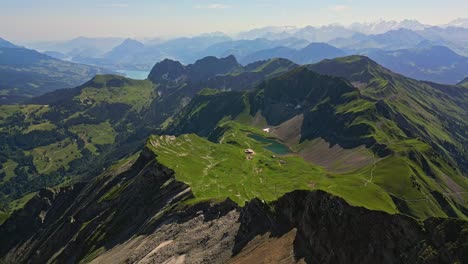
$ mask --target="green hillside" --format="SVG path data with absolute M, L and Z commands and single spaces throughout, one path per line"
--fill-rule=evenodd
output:
M 224 80 L 236 79 L 235 84 L 244 84 L 237 88 L 246 90 L 254 86 L 269 76 L 275 76 L 296 65 L 288 61 L 265 61 L 245 68 L 227 67 L 225 72 L 218 72 L 226 59 L 209 59 L 208 67 L 206 61 L 193 65 L 187 65 L 191 72 L 191 78 L 177 84 L 162 82 L 158 83 L 150 80 L 134 80 L 115 75 L 98 75 L 83 85 L 75 88 L 58 90 L 33 99 L 29 105 L 0 105 L 0 210 L 8 211 L 13 209 L 12 201 L 46 186 L 55 186 L 59 184 L 67 184 L 80 180 L 87 180 L 115 162 L 140 150 L 147 138 L 153 133 L 157 133 L 172 120 L 172 116 L 188 103 L 195 94 L 208 91 L 207 87 L 219 90 L 231 89 L 224 84 L 230 82 Z
M 404 101 L 393 102 L 370 97 L 371 91 L 364 91 L 339 78 L 322 76 L 303 68 L 299 68 L 277 78 L 272 79 L 260 85 L 258 90 L 245 93 L 226 93 L 206 94 L 195 97 L 191 102 L 175 119 L 168 131 L 177 135 L 196 133 L 215 142 L 222 141 L 223 136 L 231 133 L 220 125 L 227 120 L 234 120 L 248 126 L 247 130 L 270 127 L 270 136 L 281 140 L 294 152 L 290 155 L 302 157 L 311 164 L 326 170 L 308 177 L 313 181 L 328 173 L 336 184 L 329 191 L 357 204 L 391 212 L 389 208 L 422 219 L 432 215 L 466 218 L 466 204 L 468 183 L 463 166 L 467 158 L 449 151 L 450 145 L 431 142 L 454 132 L 425 120 L 417 110 L 406 107 Z M 410 88 L 414 94 L 407 101 L 422 95 L 417 93 L 437 92 L 444 97 L 426 98 L 423 102 L 430 100 L 444 109 L 460 110 L 466 99 L 462 89 L 449 86 L 447 91 L 401 77 L 402 81 L 396 89 L 402 90 L 401 95 L 407 95 L 403 91 Z M 376 188 L 383 199 L 372 206 L 366 205 L 370 197 L 360 199 L 358 190 Z M 389 113 L 389 109 L 417 117 L 404 121 Z M 463 134 L 453 137 L 453 145 L 463 151 Z M 430 112 L 433 118 L 448 115 L 436 108 Z M 350 184 L 348 189 L 339 181 L 355 179 L 361 184 Z M 235 140 L 229 141 L 235 146 L 239 146 L 239 154 L 246 144 Z M 463 120 L 458 119 L 458 131 L 467 127 Z M 448 113 L 454 119 L 463 115 L 462 111 Z M 440 129 L 422 129 L 421 125 L 433 126 Z M 376 74 L 384 74 L 389 71 L 377 69 Z M 444 101 L 452 100 L 453 105 L 444 105 Z M 399 96 L 399 91 L 386 91 Z M 402 86 L 402 84 L 416 84 L 420 86 Z M 293 175 L 296 169 L 292 169 L 287 172 Z M 216 157 L 211 164 L 220 162 Z M 239 164 L 233 163 L 233 167 L 238 168 Z M 375 78 L 369 76 L 368 81 Z M 237 138 L 243 138 L 235 133 Z M 373 193 L 367 190 L 363 193 Z
M 0 131 L 2 138 L 0 142 L 1 160 L 0 174 L 3 178 L 0 187 L 4 209 L 8 209 L 5 201 L 17 199 L 30 192 L 35 191 L 44 186 L 51 186 L 67 182 L 77 177 L 85 177 L 87 173 L 100 171 L 114 161 L 126 156 L 137 150 L 139 143 L 147 137 L 148 133 L 142 125 L 142 113 L 157 96 L 154 84 L 149 81 L 138 81 L 112 75 L 99 75 L 82 86 L 68 90 L 62 90 L 35 100 L 40 101 L 47 100 L 48 105 L 6 105 L 0 106 Z
M 364 57 L 347 57 L 301 68 L 285 60 L 273 60 L 255 63 L 244 67 L 231 58 L 219 59 L 208 58 L 186 66 L 167 60 L 155 65 L 149 80 L 139 81 L 112 75 L 99 75 L 80 87 L 58 91 L 33 99 L 34 105 L 2 106 L 0 124 L 2 159 L 0 191 L 3 210 L 12 209 L 11 202 L 43 187 L 89 179 L 114 163 L 139 151 L 151 134 L 178 136 L 174 138 L 154 136 L 146 143 L 157 155 L 160 162 L 176 172 L 176 178 L 190 185 L 197 200 L 230 198 L 240 204 L 255 197 L 271 201 L 295 189 L 320 189 L 342 197 L 353 204 L 392 213 L 400 212 L 418 218 L 437 216 L 466 218 L 467 212 L 466 145 L 466 92 L 464 88 L 420 82 L 392 73 Z M 250 147 L 256 152 L 251 158 L 243 152 Z M 310 69 L 329 75 L 318 74 Z
M 456 163 L 464 175 L 468 175 L 468 165 L 467 161 L 468 151 L 466 144 L 468 137 L 467 127 L 468 123 L 468 115 L 466 109 L 468 109 L 468 90 L 458 87 L 417 81 L 391 72 L 365 57 L 357 56 L 352 56 L 334 60 L 326 60 L 322 62 L 308 67 L 310 69 L 319 73 L 342 77 L 347 79 L 360 90 L 361 94 L 376 102 L 379 110 L 385 117 L 394 121 L 408 137 L 421 139 L 429 145 L 451 163 Z
M 257 129 L 234 122 L 221 123 L 222 132 L 218 142 L 212 142 L 193 134 L 186 134 L 179 137 L 163 136 L 152 136 L 149 140 L 147 146 L 154 151 L 159 162 L 175 171 L 176 179 L 190 185 L 195 196 L 195 200 L 189 203 L 202 200 L 223 200 L 228 197 L 240 205 L 254 198 L 259 198 L 265 201 L 272 201 L 294 190 L 310 190 L 321 189 L 342 197 L 354 204 L 376 210 L 381 210 L 393 213 L 398 211 L 389 195 L 377 185 L 368 180 L 372 177 L 371 166 L 362 169 L 359 174 L 335 174 L 327 172 L 324 168 L 307 162 L 297 154 L 293 152 L 285 154 L 277 148 L 269 149 L 270 144 L 263 140 L 270 136 Z M 256 153 L 252 155 L 244 153 L 245 149 L 253 149 Z M 278 141 L 271 141 L 281 146 Z

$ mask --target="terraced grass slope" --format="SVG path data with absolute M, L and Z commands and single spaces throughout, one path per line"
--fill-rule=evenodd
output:
M 41 95 L 54 90 L 75 87 L 84 83 L 97 74 L 110 72 L 101 68 L 95 67 L 63 61 L 53 58 L 35 51 L 19 47 L 0 47 L 0 104 L 10 104 L 23 103 L 32 97 Z
M 149 133 L 143 122 L 144 113 L 157 96 L 156 85 L 149 81 L 139 81 L 113 75 L 98 75 L 87 83 L 74 89 L 60 90 L 33 100 L 40 104 L 20 105 L 8 105 L 0 106 L 1 160 L 0 174 L 2 179 L 0 186 L 1 200 L 3 201 L 1 210 L 13 209 L 7 203 L 42 187 L 60 184 L 89 173 L 99 171 L 113 162 L 137 150 Z
M 360 90 L 361 94 L 376 102 L 380 112 L 387 118 L 393 120 L 402 130 L 406 136 L 423 140 L 452 164 L 457 164 L 465 176 L 468 174 L 468 165 L 467 160 L 468 152 L 466 145 L 468 138 L 467 128 L 468 124 L 468 89 L 452 86 L 418 81 L 393 73 L 367 58 L 360 56 L 351 56 L 334 60 L 326 60 L 320 63 L 308 66 L 308 68 L 319 73 L 342 77 L 347 79 Z M 388 138 L 386 145 L 392 144 L 395 140 Z
M 220 125 L 227 120 L 235 120 L 245 125 L 261 128 L 268 127 L 271 135 L 285 142 L 297 154 L 317 166 L 322 165 L 332 174 L 337 174 L 346 179 L 361 179 L 361 185 L 342 185 L 336 176 L 337 183 L 332 188 L 349 188 L 349 193 L 373 185 L 393 200 L 392 206 L 400 212 L 421 218 L 433 215 L 465 218 L 467 213 L 468 183 L 463 167 L 456 164 L 464 164 L 466 159 L 454 152 L 441 148 L 430 140 L 437 137 L 438 130 L 431 130 L 427 119 L 411 110 L 419 119 L 410 119 L 404 122 L 396 115 L 389 114 L 389 110 L 405 104 L 398 100 L 393 104 L 378 98 L 378 93 L 372 90 L 366 91 L 356 88 L 344 79 L 319 75 L 305 68 L 298 68 L 286 74 L 262 83 L 256 91 L 242 93 L 234 92 L 199 95 L 177 116 L 168 130 L 170 134 L 180 135 L 194 132 L 217 143 L 225 129 Z M 454 93 L 462 97 L 453 98 L 454 106 L 443 106 L 460 111 L 466 97 L 460 88 L 450 87 L 450 90 L 437 89 L 440 98 L 426 98 L 422 103 L 432 100 L 440 106 L 451 99 Z M 412 100 L 421 93 L 428 93 L 436 90 L 432 85 L 408 80 L 409 84 L 421 85 L 408 100 Z M 386 92 L 399 96 L 398 89 L 408 89 L 408 87 L 385 87 Z M 435 108 L 430 114 L 434 117 L 447 116 L 444 112 L 439 113 L 440 109 Z M 458 131 L 462 131 L 468 126 L 459 118 Z M 462 144 L 463 135 L 458 135 L 453 142 Z M 448 114 L 457 119 L 457 111 Z M 419 129 L 414 132 L 410 130 L 413 126 Z M 403 97 L 410 92 L 402 92 Z M 427 124 L 428 130 L 421 126 Z M 449 132 L 444 128 L 445 136 Z M 360 73 L 367 74 L 361 69 Z

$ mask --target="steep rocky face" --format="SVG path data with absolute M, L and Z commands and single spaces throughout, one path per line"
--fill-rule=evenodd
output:
M 193 82 L 197 82 L 210 77 L 222 74 L 226 74 L 231 72 L 235 72 L 237 70 L 241 70 L 242 66 L 239 64 L 234 56 L 230 55 L 230 56 L 223 58 L 219 59 L 215 57 L 210 56 L 204 58 L 197 61 L 193 64 L 187 66 L 187 70 L 188 70 L 190 74 L 190 78 Z
M 276 237 L 281 237 L 291 230 L 296 229 L 297 234 L 294 242 L 296 259 L 303 259 L 308 263 L 456 263 L 468 260 L 466 240 L 467 233 L 466 229 L 468 225 L 466 221 L 451 219 L 430 218 L 421 225 L 413 219 L 402 215 L 391 215 L 358 207 L 352 207 L 343 200 L 321 191 L 314 192 L 302 191 L 296 191 L 282 197 L 269 208 L 257 201 L 253 201 L 246 206 L 241 215 L 242 223 L 238 237 L 239 245 L 243 245 L 250 239 L 267 232 Z M 257 212 L 268 212 L 261 215 Z
M 180 62 L 171 60 L 169 59 L 165 59 L 154 66 L 149 75 L 148 79 L 155 83 L 163 83 L 161 84 L 175 82 L 180 79 L 183 79 L 183 77 L 186 73 L 186 69 Z
M 186 106 L 191 100 L 196 95 L 206 88 L 214 89 L 220 91 L 243 91 L 255 89 L 262 81 L 282 74 L 297 67 L 296 63 L 283 59 L 277 59 L 258 62 L 242 67 L 233 55 L 228 57 L 219 59 L 214 57 L 207 57 L 197 61 L 196 63 L 184 66 L 178 62 L 167 60 L 162 61 L 155 66 L 149 76 L 149 79 L 158 85 L 157 91 L 162 96 L 154 101 L 150 107 L 147 119 L 159 124 L 172 117 Z
M 89 184 L 79 184 L 58 190 L 43 190 L 22 210 L 13 215 L 0 229 L 0 262 L 11 263 L 75 263 L 80 261 L 98 263 L 228 263 L 276 263 L 280 261 L 288 263 L 463 263 L 468 259 L 466 241 L 468 225 L 465 221 L 453 219 L 429 219 L 421 223 L 409 217 L 384 213 L 350 205 L 342 199 L 321 191 L 295 191 L 284 196 L 277 201 L 266 204 L 256 198 L 241 208 L 229 199 L 222 202 L 188 202 L 193 196 L 189 186 L 176 180 L 173 171 L 159 164 L 154 154 L 146 148 L 135 162 L 129 161 L 104 173 Z
M 211 77 L 221 74 L 226 74 L 242 68 L 234 56 L 229 56 L 225 58 L 218 58 L 210 56 L 199 60 L 192 64 L 185 66 L 179 62 L 168 59 L 166 59 L 155 65 L 149 75 L 149 79 L 155 83 L 170 84 L 176 84 L 185 81 L 196 83 Z
M 140 157 L 133 165 L 126 164 L 115 170 L 103 175 L 85 187 L 82 192 L 50 192 L 43 191 L 27 205 L 25 209 L 15 214 L 1 227 L 2 239 L 1 251 L 5 261 L 9 263 L 19 263 L 23 262 L 42 263 L 52 259 L 60 263 L 68 261 L 74 262 L 101 248 L 110 248 L 127 240 L 133 234 L 139 231 L 144 224 L 159 212 L 191 196 L 188 186 L 180 182 L 174 181 L 172 171 L 158 164 L 151 153 L 144 150 Z M 20 238 L 17 232 L 25 232 Z M 30 228 L 31 221 L 34 221 L 34 226 Z

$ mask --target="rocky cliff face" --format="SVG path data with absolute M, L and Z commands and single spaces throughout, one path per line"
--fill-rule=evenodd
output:
M 241 219 L 241 227 L 238 235 L 240 248 L 251 238 L 258 237 L 259 234 L 268 233 L 276 237 L 281 237 L 295 229 L 294 250 L 295 258 L 304 260 L 308 263 L 456 263 L 468 260 L 466 239 L 467 235 L 467 222 L 461 220 L 432 218 L 420 223 L 409 217 L 401 215 L 392 215 L 382 212 L 368 210 L 364 208 L 351 206 L 342 199 L 321 191 L 295 191 L 284 196 L 268 207 L 258 201 L 254 200 L 242 210 Z M 240 249 L 235 249 L 233 253 L 237 253 Z M 266 212 L 260 216 L 258 212 Z
M 156 83 L 168 84 L 172 83 L 173 84 L 180 83 L 184 81 L 188 81 L 194 83 L 196 83 L 214 76 L 221 74 L 226 74 L 237 70 L 241 70 L 242 66 L 239 64 L 234 56 L 229 56 L 225 58 L 207 57 L 203 58 L 192 64 L 185 66 L 179 62 L 166 59 L 154 66 L 149 75 L 150 80 Z
M 287 194 L 275 202 L 267 204 L 255 199 L 241 207 L 229 200 L 221 202 L 208 201 L 195 203 L 189 186 L 175 179 L 174 172 L 158 163 L 157 158 L 151 151 L 145 149 L 136 161 L 129 161 L 109 170 L 88 184 L 80 183 L 73 186 L 56 190 L 44 189 L 28 203 L 25 209 L 14 214 L 0 229 L 0 263 L 74 263 L 79 262 L 112 263 L 276 263 L 281 261 L 288 263 L 461 263 L 468 261 L 468 246 L 466 242 L 468 224 L 462 220 L 448 219 L 429 219 L 422 223 L 403 215 L 393 215 L 351 206 L 342 199 L 321 191 L 297 191 Z

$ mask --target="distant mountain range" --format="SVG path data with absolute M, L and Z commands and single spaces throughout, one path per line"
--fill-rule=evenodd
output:
M 424 25 L 414 20 L 404 20 L 400 22 L 394 21 L 380 21 L 372 23 L 354 23 L 349 26 L 345 26 L 337 24 L 333 24 L 319 27 L 307 26 L 302 28 L 292 27 L 267 27 L 255 29 L 239 33 L 236 37 L 240 39 L 253 39 L 257 38 L 278 39 L 291 37 L 300 38 L 313 42 L 327 42 L 336 38 L 347 38 L 351 37 L 357 33 L 366 34 L 381 34 L 393 30 L 405 29 L 414 30 L 421 30 L 431 26 L 427 25 Z
M 274 40 L 289 38 L 295 38 L 302 39 L 306 40 L 310 42 L 326 42 L 339 37 L 350 37 L 357 32 L 339 25 L 329 25 L 318 27 L 308 26 L 303 28 L 289 27 L 269 27 L 261 28 L 239 33 L 236 37 L 238 39 L 253 39 L 262 38 Z
M 438 26 L 423 24 L 416 20 L 411 20 L 407 19 L 400 21 L 382 21 L 363 23 L 353 23 L 349 26 L 345 26 L 338 24 L 333 24 L 315 27 L 313 26 L 308 26 L 301 28 L 290 26 L 272 26 L 254 29 L 238 33 L 235 38 L 242 39 L 253 39 L 257 38 L 278 39 L 292 37 L 305 39 L 312 42 L 327 42 L 336 38 L 348 38 L 357 33 L 369 35 L 376 34 L 382 34 L 393 30 L 406 29 L 416 31 Z M 468 28 L 468 19 L 461 18 L 444 25 L 440 25 L 441 28 L 453 27 Z
M 250 40 L 234 40 L 224 35 L 204 35 L 191 38 L 179 38 L 156 44 L 146 45 L 136 40 L 128 39 L 124 41 L 110 51 L 98 57 L 82 56 L 76 56 L 71 59 L 76 62 L 109 68 L 114 69 L 122 69 L 147 70 L 151 68 L 155 61 L 159 61 L 167 58 L 179 60 L 184 63 L 194 63 L 198 58 L 208 56 L 225 57 L 231 55 L 241 58 L 249 54 L 260 50 L 282 46 L 294 48 L 301 48 L 306 46 L 308 42 L 301 39 L 292 38 L 277 40 L 260 39 Z
M 331 25 L 319 27 L 308 26 L 303 28 L 289 27 L 268 27 L 255 29 L 238 34 L 237 38 L 253 39 L 257 38 L 261 38 L 277 40 L 292 37 L 306 40 L 310 42 L 325 42 L 340 48 L 352 50 L 359 50 L 371 48 L 377 48 L 391 50 L 409 48 L 414 48 L 421 42 L 428 41 L 435 45 L 441 45 L 446 46 L 458 53 L 462 55 L 468 56 L 468 28 L 464 23 L 468 19 L 458 19 L 446 25 L 438 26 L 425 25 L 413 20 L 405 20 L 400 22 L 392 21 L 382 21 L 375 23 L 355 23 L 348 27 L 337 25 Z
M 306 64 L 315 63 L 325 59 L 332 59 L 355 53 L 365 55 L 374 60 L 380 64 L 393 71 L 415 79 L 447 84 L 455 84 L 468 75 L 468 58 L 457 54 L 448 48 L 443 46 L 433 46 L 428 43 L 420 43 L 421 47 L 415 48 L 394 50 L 370 49 L 359 51 L 346 51 L 332 46 L 325 43 L 313 43 L 302 49 L 295 49 L 284 47 L 280 47 L 258 51 L 241 58 L 240 62 L 245 64 L 260 60 L 264 60 L 274 58 L 284 58 L 292 61 L 298 64 Z M 389 43 L 391 41 L 387 38 Z
M 445 46 L 455 51 L 461 55 L 468 56 L 468 28 L 458 28 L 450 27 L 446 28 L 432 27 L 417 31 L 406 29 L 393 30 L 380 34 L 375 34 L 367 35 L 359 33 L 347 38 L 340 37 L 329 42 L 330 44 L 340 48 L 348 50 L 350 52 L 358 51 L 368 49 L 379 49 L 390 50 L 414 48 L 424 45 L 436 45 Z
M 395 72 L 403 74 L 419 80 L 425 80 L 440 83 L 451 84 L 455 84 L 459 82 L 468 75 L 468 57 L 464 57 L 457 54 L 448 48 L 441 46 L 431 46 L 422 48 L 397 50 L 393 51 L 375 50 L 363 53 L 382 65 L 390 69 Z
M 72 40 L 64 41 L 56 41 L 40 42 L 26 43 L 26 46 L 42 52 L 47 51 L 54 51 L 63 53 L 73 57 L 74 56 L 84 55 L 91 56 L 98 56 L 103 54 L 107 52 L 111 49 L 120 44 L 125 38 L 96 38 L 82 37 L 78 37 Z
M 450 22 L 446 25 L 444 26 L 451 27 L 459 27 L 468 28 L 468 18 L 459 18 Z
M 329 43 L 339 48 L 350 50 L 359 50 L 373 48 L 390 50 L 415 47 L 426 39 L 414 31 L 407 29 L 399 29 L 397 30 L 392 30 L 385 33 L 372 35 L 356 34 L 349 38 L 338 38 L 331 41 Z
M 134 39 L 112 38 L 87 38 L 81 37 L 69 41 L 59 42 L 33 43 L 29 46 L 55 58 L 117 70 L 139 70 L 148 71 L 152 66 L 154 62 L 168 58 L 178 60 L 184 63 L 192 63 L 201 57 L 210 56 L 223 57 L 234 55 L 242 62 L 250 62 L 265 56 L 262 51 L 270 49 L 267 53 L 271 53 L 276 57 L 287 57 L 297 62 L 313 62 L 314 60 L 304 59 L 300 61 L 284 53 L 292 53 L 283 48 L 296 49 L 301 49 L 312 43 L 326 43 L 343 50 L 347 54 L 361 54 L 370 49 L 395 50 L 420 48 L 422 42 L 432 46 L 445 46 L 463 56 L 468 56 L 468 28 L 464 27 L 466 19 L 459 19 L 445 25 L 439 26 L 426 25 L 414 20 L 392 21 L 380 21 L 373 23 L 355 23 L 348 26 L 344 26 L 335 24 L 317 27 L 309 26 L 301 28 L 287 26 L 283 27 L 265 27 L 242 32 L 232 37 L 222 33 L 204 34 L 192 37 L 181 37 L 167 40 L 159 39 L 140 41 Z M 251 60 L 246 57 L 253 56 Z M 323 54 L 323 58 L 329 58 Z
M 347 54 L 342 50 L 334 47 L 325 43 L 312 43 L 307 46 L 301 49 L 296 49 L 285 47 L 280 47 L 258 51 L 250 54 L 242 58 L 240 61 L 245 64 L 261 60 L 265 60 L 273 58 L 283 58 L 288 59 L 296 63 L 301 64 L 306 64 L 315 63 L 320 61 L 324 59 L 330 59 L 344 56 Z
M 59 60 L 33 50 L 22 48 L 8 42 L 2 41 L 3 45 L 9 47 L 0 47 L 0 104 L 12 104 L 22 102 L 28 99 L 57 89 L 74 87 L 83 83 L 90 79 L 96 74 L 110 72 L 101 68 L 90 66 Z
M 393 30 L 405 29 L 414 30 L 422 30 L 432 26 L 423 24 L 416 20 L 410 20 L 406 19 L 401 21 L 380 21 L 372 23 L 354 23 L 349 26 L 349 28 L 358 32 L 365 34 L 381 34 Z

